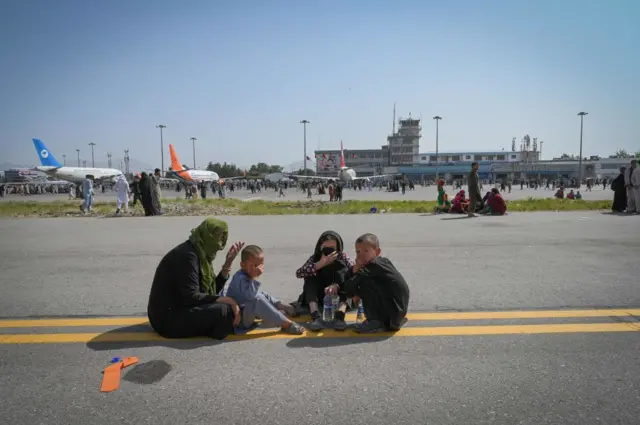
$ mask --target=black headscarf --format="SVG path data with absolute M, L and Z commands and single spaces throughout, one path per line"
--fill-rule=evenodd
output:
M 342 286 L 344 282 L 350 266 L 339 256 L 334 262 L 319 270 L 317 274 L 318 278 L 325 284 L 337 283 Z M 344 246 L 343 240 L 337 232 L 331 231 L 326 231 L 321 234 L 316 244 L 312 258 L 315 263 L 322 257 L 321 244 L 327 240 L 336 240 L 336 251 L 340 253 L 343 252 Z

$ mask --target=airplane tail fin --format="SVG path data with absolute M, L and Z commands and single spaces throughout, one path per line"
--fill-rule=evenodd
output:
M 346 167 L 344 158 L 343 147 L 343 142 L 341 141 L 340 159 L 340 168 L 344 168 Z
M 181 163 L 180 162 L 174 148 L 172 144 L 169 144 L 169 146 L 171 162 L 172 171 L 177 172 L 183 171 L 185 170 Z
M 42 166 L 53 167 L 59 168 L 63 166 L 59 163 L 41 140 L 36 138 L 32 138 L 33 142 Z

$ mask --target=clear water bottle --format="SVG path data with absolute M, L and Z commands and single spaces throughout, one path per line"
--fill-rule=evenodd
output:
M 362 300 L 359 300 L 357 306 L 356 324 L 360 324 L 364 322 L 364 310 L 362 302 Z
M 339 305 L 339 300 L 340 300 L 338 295 L 333 295 L 332 298 L 332 319 L 335 319 L 335 316 L 338 311 Z
M 323 303 L 323 315 L 322 320 L 327 323 L 332 321 L 333 320 L 333 316 L 332 299 L 331 295 L 327 294 L 324 298 Z

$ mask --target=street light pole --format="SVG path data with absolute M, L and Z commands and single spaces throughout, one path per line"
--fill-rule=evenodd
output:
M 66 154 L 64 154 L 62 155 L 63 159 L 63 166 L 66 166 Z
M 198 139 L 194 137 L 191 137 L 190 140 L 192 141 L 193 155 L 193 167 L 195 170 L 196 166 L 196 158 L 195 145 L 195 141 Z
M 161 175 L 164 176 L 164 157 L 163 138 L 163 129 L 167 127 L 166 126 L 161 124 L 155 127 L 160 129 L 161 149 Z
M 304 155 L 303 162 L 304 174 L 306 177 L 307 173 L 307 169 L 306 162 L 307 164 L 306 145 L 306 126 L 311 122 L 306 119 L 299 122 L 303 124 L 304 130 Z
M 436 184 L 439 178 L 439 121 L 443 118 L 439 116 L 436 116 L 432 118 L 437 121 L 436 122 Z
M 92 158 L 92 167 L 95 168 L 94 153 L 94 147 L 96 144 L 92 142 L 88 145 L 91 146 Z
M 79 168 L 81 166 L 80 159 L 80 149 L 76 149 L 77 155 L 77 162 Z
M 542 153 L 543 145 L 544 141 L 540 141 L 540 148 L 539 152 L 538 163 L 542 158 Z
M 580 112 L 576 115 L 580 116 L 581 120 L 580 135 L 580 142 L 579 163 L 579 174 L 578 187 L 581 187 L 582 181 L 583 172 L 582 169 L 582 159 L 583 155 L 582 151 L 583 145 L 583 122 L 584 116 L 589 114 L 586 112 Z

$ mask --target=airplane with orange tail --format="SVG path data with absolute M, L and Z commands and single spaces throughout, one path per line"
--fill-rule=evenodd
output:
M 348 182 L 358 180 L 366 180 L 384 177 L 392 176 L 395 174 L 390 174 L 380 175 L 361 177 L 357 177 L 354 169 L 346 167 L 344 156 L 343 145 L 341 141 L 340 158 L 340 168 L 337 175 L 337 179 L 342 182 Z M 293 178 L 304 178 L 318 180 L 335 180 L 336 178 L 332 177 L 315 176 L 293 175 L 289 174 L 286 176 Z
M 173 174 L 181 181 L 188 184 L 196 184 L 202 182 L 218 182 L 221 180 L 232 180 L 246 177 L 234 177 L 221 179 L 217 173 L 212 171 L 204 170 L 189 169 L 180 162 L 172 144 L 169 144 L 169 148 L 171 161 L 171 169 Z

